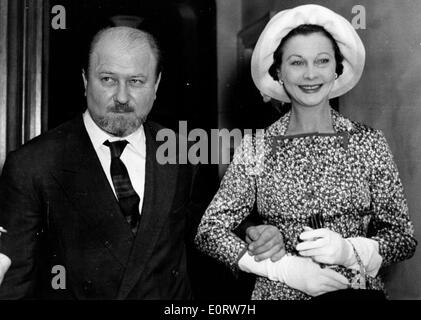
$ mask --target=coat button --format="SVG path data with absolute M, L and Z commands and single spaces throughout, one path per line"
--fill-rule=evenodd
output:
M 171 272 L 171 274 L 175 277 L 177 277 L 179 274 L 180 273 L 176 270 L 174 268 Z
M 90 280 L 84 280 L 82 286 L 83 290 L 88 293 L 92 291 L 93 285 L 92 281 Z

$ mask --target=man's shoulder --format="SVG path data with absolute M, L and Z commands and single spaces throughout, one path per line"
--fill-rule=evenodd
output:
M 156 122 L 148 120 L 148 121 L 144 123 L 144 126 L 148 127 L 148 128 L 151 132 L 156 134 L 157 133 L 162 130 L 170 130 L 170 129 Z
M 8 158 L 23 160 L 28 160 L 34 163 L 40 159 L 44 159 L 53 158 L 61 149 L 69 135 L 70 134 L 76 132 L 76 130 L 80 130 L 80 125 L 83 125 L 81 117 L 77 117 L 60 125 L 55 128 L 45 132 L 38 136 L 33 138 L 17 149 L 9 153 Z
M 156 122 L 148 120 L 148 121 L 144 123 L 144 128 L 146 132 L 147 130 L 146 137 L 151 138 L 157 145 L 161 145 L 165 143 L 169 138 L 171 142 L 174 142 L 174 146 L 178 146 L 180 139 L 180 134 L 176 131 L 170 128 L 164 126 Z M 187 141 L 187 137 L 185 137 L 186 143 L 189 148 L 192 143 L 191 141 Z

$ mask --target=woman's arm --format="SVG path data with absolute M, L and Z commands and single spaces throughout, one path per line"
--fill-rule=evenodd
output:
M 410 219 L 408 212 L 408 208 L 399 174 L 391 152 L 384 135 L 378 130 L 373 145 L 372 159 L 366 164 L 371 167 L 370 174 L 370 184 L 372 204 L 371 239 L 376 240 L 379 245 L 379 253 L 383 259 L 382 265 L 385 266 L 395 262 L 410 258 L 414 254 L 417 242 L 414 236 L 414 226 Z
M 200 222 L 195 240 L 195 242 L 199 249 L 214 258 L 223 262 L 234 271 L 238 270 L 238 261 L 247 248 L 247 244 L 232 232 L 250 213 L 253 207 L 255 200 L 256 187 L 254 169 L 256 164 L 255 157 L 254 139 L 251 135 L 246 135 L 235 152 L 233 160 L 229 166 L 223 178 L 219 189 L 207 209 Z
M 336 264 L 355 269 L 360 269 L 358 260 L 363 264 L 368 274 L 375 277 L 381 266 L 406 259 L 413 255 L 417 243 L 414 237 L 414 229 L 409 217 L 407 205 L 399 175 L 391 153 L 383 134 L 375 130 L 371 149 L 366 152 L 365 166 L 369 169 L 369 179 L 372 217 L 371 222 L 371 232 L 365 237 L 343 238 L 337 233 L 327 229 L 306 230 L 299 237 L 305 241 L 297 245 L 297 250 L 304 256 L 311 257 L 319 263 Z

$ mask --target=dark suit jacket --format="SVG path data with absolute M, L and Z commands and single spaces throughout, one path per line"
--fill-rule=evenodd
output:
M 122 214 L 84 126 L 81 116 L 55 129 L 34 139 L 16 151 L 8 155 L 0 180 L 0 224 L 9 231 L 2 238 L 2 251 L 11 258 L 12 264 L 0 289 L 0 298 L 121 299 L 187 299 L 191 297 L 190 283 L 186 271 L 186 238 L 191 239 L 195 232 L 194 228 L 200 219 L 203 208 L 192 200 L 195 187 L 192 182 L 197 171 L 192 165 L 159 165 L 156 160 L 156 151 L 159 145 L 155 138 L 160 126 L 150 122 L 144 123 L 147 153 L 144 198 L 139 230 L 135 238 Z M 56 265 L 64 266 L 66 273 L 66 289 L 53 289 L 51 283 L 54 276 L 51 269 Z

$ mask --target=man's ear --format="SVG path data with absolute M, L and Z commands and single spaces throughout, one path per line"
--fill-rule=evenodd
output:
M 82 69 L 82 76 L 84 85 L 85 93 L 85 97 L 87 94 L 86 95 L 87 86 L 87 75 L 84 69 Z
M 154 87 L 155 94 L 155 98 L 156 100 L 156 95 L 159 85 L 159 84 L 161 80 L 161 72 L 160 72 L 156 80 Z

